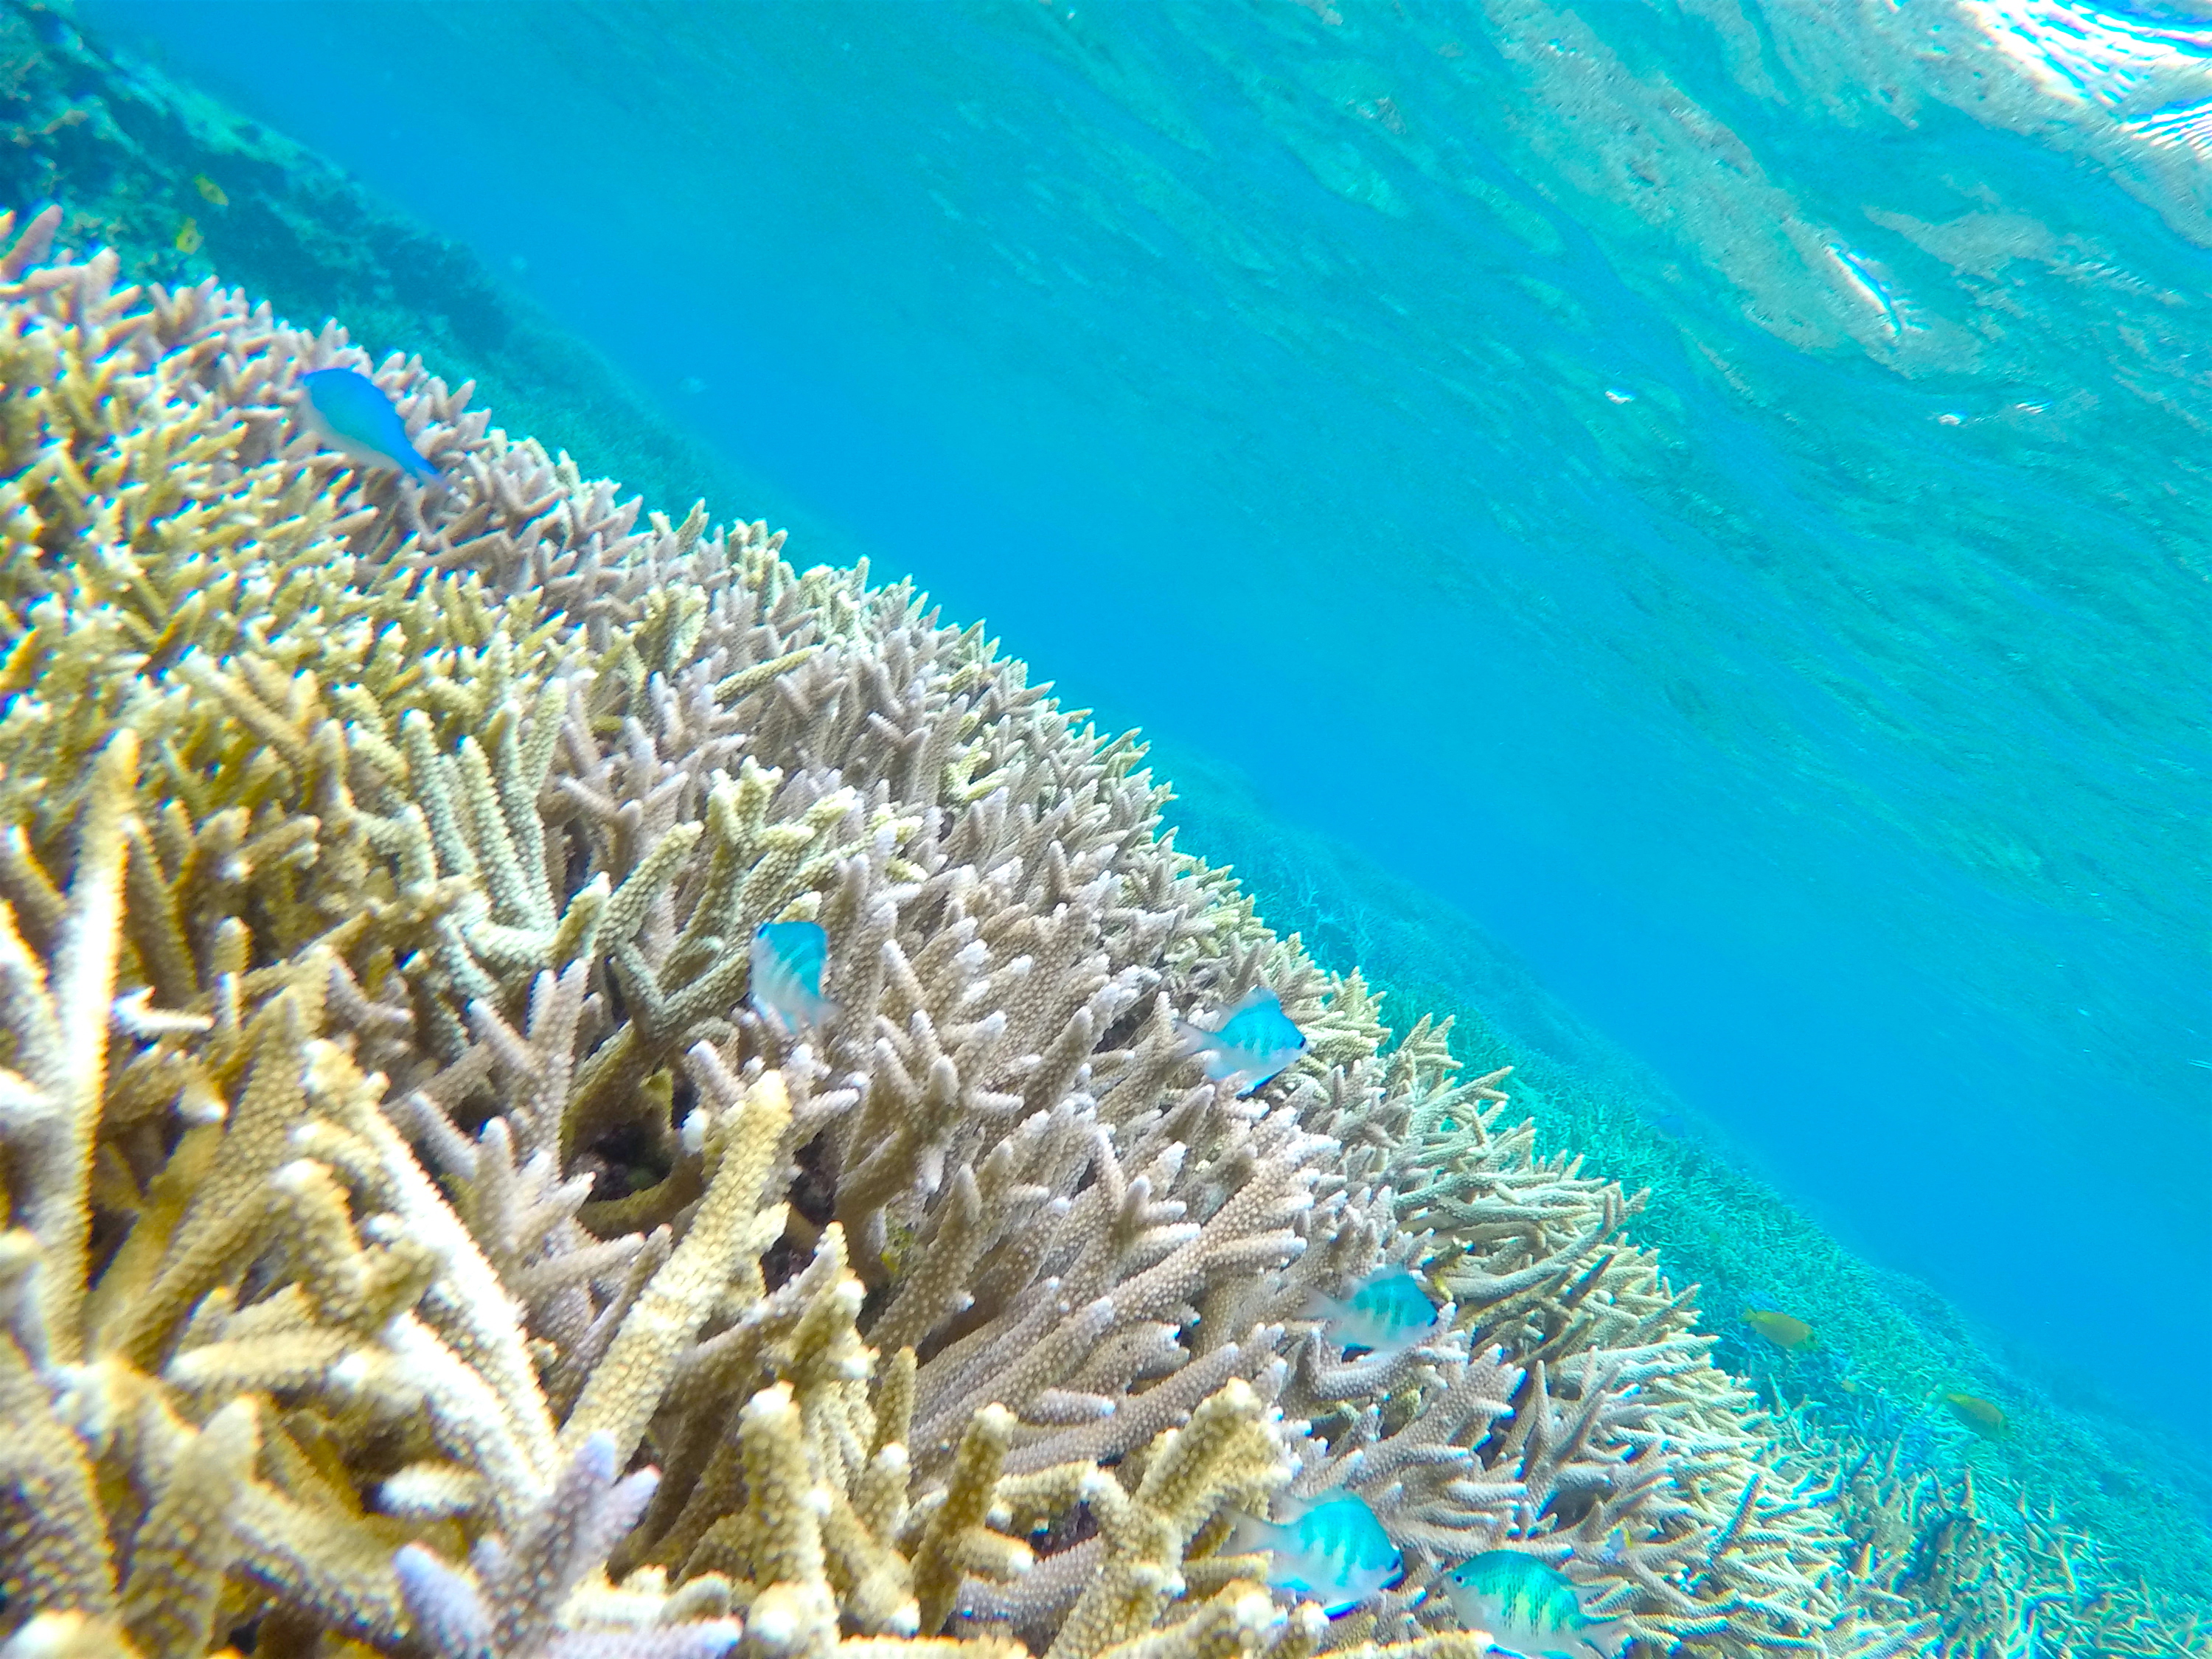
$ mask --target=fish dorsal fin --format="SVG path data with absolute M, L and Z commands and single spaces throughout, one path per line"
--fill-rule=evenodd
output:
M 1271 989 L 1262 985 L 1254 985 L 1228 1011 L 1222 1022 L 1224 1026 L 1237 1017 L 1265 1002 L 1279 1006 L 1279 1000 Z

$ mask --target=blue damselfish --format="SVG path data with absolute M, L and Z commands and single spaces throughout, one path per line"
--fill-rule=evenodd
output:
M 351 368 L 334 368 L 309 372 L 299 378 L 303 394 L 299 410 L 302 424 L 325 445 L 364 467 L 398 471 L 424 483 L 438 479 L 438 469 L 414 448 L 399 414 L 388 396 L 370 378 Z
M 1343 1300 L 1316 1295 L 1309 1309 L 1309 1316 L 1325 1318 L 1325 1335 L 1339 1350 L 1354 1348 L 1387 1353 L 1402 1352 L 1428 1339 L 1438 1325 L 1438 1312 L 1417 1277 L 1403 1267 L 1379 1268 Z
M 750 950 L 750 1000 L 763 1018 L 777 1025 L 787 1035 L 822 1022 L 837 1011 L 838 1005 L 823 994 L 821 981 L 827 954 L 827 935 L 820 925 L 809 920 L 763 923 L 756 931 Z
M 1236 1005 L 1217 1029 L 1209 1030 L 1178 1018 L 1173 1025 L 1187 1054 L 1200 1056 L 1207 1078 L 1218 1082 L 1236 1079 L 1238 1096 L 1248 1096 L 1296 1060 L 1306 1050 L 1307 1038 L 1284 1012 L 1275 992 L 1255 987 Z
M 1564 1574 L 1529 1554 L 1495 1549 L 1474 1556 L 1445 1575 L 1443 1588 L 1463 1626 L 1489 1633 L 1493 1647 L 1529 1659 L 1614 1659 L 1630 1637 L 1616 1621 L 1595 1621 L 1585 1616 L 1575 1584 Z
M 1356 1607 L 1382 1590 L 1401 1583 L 1405 1575 L 1404 1559 L 1368 1504 L 1355 1494 L 1340 1492 L 1312 1505 L 1296 1520 L 1284 1524 L 1240 1516 L 1230 1546 L 1234 1553 L 1267 1552 L 1272 1558 L 1268 1583 L 1318 1603 L 1332 1619 Z

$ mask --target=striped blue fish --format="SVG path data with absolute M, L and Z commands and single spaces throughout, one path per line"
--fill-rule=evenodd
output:
M 303 394 L 298 410 L 303 425 L 322 442 L 364 468 L 398 471 L 426 484 L 439 477 L 436 467 L 414 448 L 398 410 L 388 396 L 370 378 L 351 368 L 334 368 L 309 372 L 299 377 Z
M 1186 1054 L 1200 1057 L 1206 1077 L 1217 1082 L 1235 1080 L 1238 1096 L 1248 1096 L 1294 1062 L 1307 1048 L 1307 1038 L 1284 1012 L 1275 992 L 1255 987 L 1229 1012 L 1218 1028 L 1210 1030 L 1177 1018 L 1173 1026 Z
M 1464 1628 L 1488 1632 L 1494 1648 L 1528 1659 L 1615 1659 L 1630 1635 L 1617 1621 L 1595 1621 L 1586 1617 L 1574 1583 L 1561 1572 L 1528 1554 L 1495 1549 L 1474 1556 L 1445 1575 L 1442 1587 Z
M 1404 1559 L 1368 1504 L 1355 1494 L 1340 1492 L 1312 1505 L 1292 1522 L 1279 1523 L 1239 1516 L 1227 1549 L 1231 1553 L 1269 1553 L 1269 1583 L 1318 1603 L 1332 1619 L 1349 1611 L 1404 1580 Z
M 1436 1333 L 1439 1315 L 1418 1278 L 1405 1267 L 1394 1266 L 1378 1269 L 1342 1301 L 1318 1294 L 1309 1307 L 1308 1316 L 1325 1319 L 1325 1338 L 1340 1350 L 1357 1349 L 1382 1353 L 1398 1353 L 1418 1346 Z
M 821 981 L 826 958 L 827 936 L 821 926 L 811 920 L 763 923 L 756 931 L 750 945 L 749 997 L 752 1006 L 763 1019 L 776 1025 L 787 1036 L 823 1022 L 836 1012 L 838 1005 L 823 994 Z

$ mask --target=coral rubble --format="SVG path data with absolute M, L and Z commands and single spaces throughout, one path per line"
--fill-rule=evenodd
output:
M 1492 1077 L 1462 1079 L 1427 1020 L 1391 1042 L 1370 992 L 1267 931 L 1227 878 L 1163 840 L 1140 746 L 1082 726 L 975 630 L 942 627 L 908 586 L 784 563 L 780 535 L 651 514 L 487 420 L 414 362 L 367 365 L 335 325 L 304 333 L 218 287 L 118 289 L 112 255 L 48 260 L 41 219 L 0 263 L 0 1653 L 590 1655 L 1296 1656 L 1320 1650 L 1474 1659 L 1484 1645 L 1430 1589 L 1455 1561 L 1499 1547 L 1538 1555 L 1650 1651 L 1885 1659 L 1930 1637 L 1706 1356 L 1689 1304 L 1622 1233 L 1640 1200 L 1535 1150 Z M 1265 1559 L 1231 1553 L 1234 1515 L 1283 1512 L 1338 1489 L 1365 1498 L 1407 1559 L 1407 1581 L 1334 1622 L 1267 1589 Z M 287 408 L 301 372 L 372 367 L 444 482 L 431 492 L 317 450 Z M 1261 985 L 1309 1037 L 1305 1055 L 1248 1098 L 1205 1079 L 1175 1028 Z M 1386 1263 L 1409 1267 L 1447 1304 L 1431 1340 L 1399 1352 L 1346 1353 L 1310 1310 Z M 793 1034 L 747 1002 L 754 929 L 799 918 L 825 929 L 833 1016 Z

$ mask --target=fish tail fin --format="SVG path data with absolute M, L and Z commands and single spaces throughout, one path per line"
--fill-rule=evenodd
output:
M 1237 1058 L 1226 1049 L 1218 1034 L 1178 1018 L 1171 1023 L 1183 1056 L 1198 1058 L 1207 1079 L 1218 1083 L 1237 1075 L 1242 1069 Z M 1249 1088 L 1239 1092 L 1249 1093 Z
M 1309 1296 L 1298 1316 L 1303 1319 L 1328 1321 L 1340 1316 L 1345 1310 L 1345 1304 L 1316 1288 Z
M 793 988 L 774 963 L 754 963 L 746 1000 L 763 1021 L 789 1036 L 795 1029 L 798 1021 L 793 1004 Z

